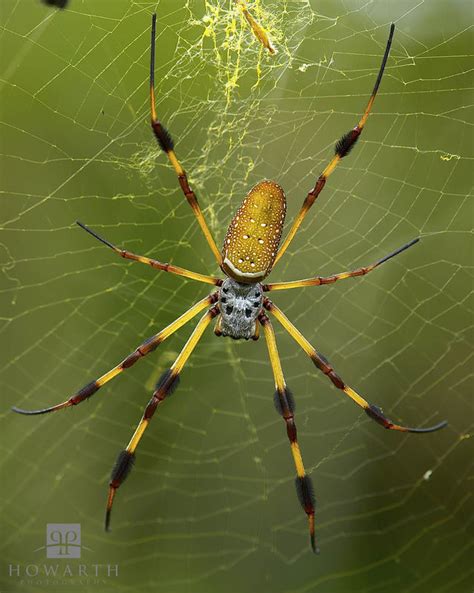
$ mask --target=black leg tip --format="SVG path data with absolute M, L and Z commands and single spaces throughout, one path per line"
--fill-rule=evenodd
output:
M 105 532 L 109 533 L 111 532 L 110 521 L 111 515 L 111 511 L 109 508 L 106 512 L 105 522 L 104 527 Z
M 25 410 L 18 408 L 14 406 L 12 406 L 11 409 L 14 412 L 20 414 L 26 414 L 29 413 Z
M 314 537 L 312 537 L 311 540 L 311 545 L 312 551 L 315 555 L 319 556 L 320 554 L 320 549 L 318 545 L 316 543 Z
M 48 408 L 36 410 L 27 410 L 19 408 L 15 406 L 12 406 L 11 409 L 14 412 L 18 414 L 25 415 L 40 415 L 49 413 L 66 406 L 64 405 L 57 405 L 59 406 L 55 406 Z
M 425 428 L 406 428 L 405 431 L 411 433 L 421 433 L 419 434 L 435 432 L 444 428 L 448 425 L 448 422 L 445 420 L 433 426 Z

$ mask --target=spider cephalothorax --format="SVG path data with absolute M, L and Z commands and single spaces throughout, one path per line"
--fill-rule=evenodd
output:
M 215 333 L 220 336 L 228 336 L 234 339 L 257 339 L 258 335 L 256 329 L 257 319 L 262 307 L 263 299 L 263 292 L 260 283 L 250 284 L 239 283 L 232 278 L 226 278 L 219 290 L 219 302 L 220 318 L 216 327 Z
M 115 367 L 79 390 L 64 402 L 50 407 L 30 411 L 14 408 L 16 412 L 32 415 L 43 414 L 76 405 L 95 394 L 103 385 L 153 351 L 165 340 L 199 313 L 205 311 L 180 353 L 171 367 L 163 373 L 125 450 L 121 451 L 111 474 L 106 511 L 106 529 L 109 528 L 110 516 L 115 493 L 131 470 L 138 444 L 158 407 L 177 386 L 182 369 L 211 321 L 216 318 L 216 334 L 234 338 L 257 339 L 259 326 L 263 329 L 275 382 L 275 402 L 277 411 L 283 418 L 296 471 L 296 486 L 298 498 L 308 518 L 311 546 L 317 552 L 315 537 L 315 503 L 311 479 L 306 473 L 297 439 L 293 399 L 284 379 L 272 324 L 268 313 L 272 314 L 309 357 L 316 367 L 340 390 L 365 411 L 369 418 L 388 429 L 404 432 L 431 432 L 446 426 L 445 422 L 426 428 L 410 428 L 394 423 L 383 414 L 380 408 L 371 404 L 344 382 L 325 357 L 316 350 L 278 307 L 262 294 L 264 292 L 328 284 L 344 279 L 367 274 L 386 261 L 415 244 L 417 238 L 370 265 L 327 277 L 316 276 L 308 279 L 267 284 L 260 284 L 286 250 L 310 208 L 324 187 L 327 179 L 342 158 L 348 154 L 358 139 L 367 120 L 375 98 L 389 53 L 394 30 L 392 26 L 382 62 L 374 88 L 363 116 L 355 128 L 344 135 L 336 145 L 334 156 L 318 178 L 313 189 L 309 192 L 281 247 L 279 245 L 286 208 L 285 194 L 276 182 L 264 180 L 250 190 L 229 225 L 221 255 L 206 223 L 195 195 L 189 184 L 187 176 L 174 151 L 174 144 L 170 135 L 157 118 L 154 91 L 154 64 L 156 15 L 152 21 L 150 89 L 152 128 L 159 145 L 167 155 L 178 177 L 180 186 L 193 211 L 218 264 L 227 276 L 224 280 L 192 271 L 120 249 L 80 222 L 81 227 L 122 257 L 150 265 L 154 268 L 209 284 L 220 288 L 195 304 L 168 326 L 145 341 Z

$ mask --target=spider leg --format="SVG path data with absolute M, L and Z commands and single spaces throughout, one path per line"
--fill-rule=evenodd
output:
M 111 475 L 107 502 L 105 522 L 105 529 L 109 531 L 111 513 L 114 496 L 116 491 L 128 475 L 134 462 L 136 449 L 159 404 L 176 389 L 182 369 L 211 321 L 219 312 L 216 304 L 203 315 L 180 353 L 171 367 L 163 373 L 158 382 L 150 400 L 146 407 L 139 423 L 126 448 L 120 452 Z
M 134 365 L 137 361 L 156 349 L 160 344 L 190 320 L 201 311 L 210 305 L 214 304 L 217 300 L 218 293 L 216 292 L 206 297 L 194 305 L 187 311 L 164 329 L 158 333 L 146 340 L 119 364 L 99 378 L 86 385 L 78 391 L 67 400 L 59 404 L 47 408 L 35 410 L 26 410 L 16 407 L 12 407 L 12 411 L 26 415 L 38 415 L 56 411 L 65 408 L 76 405 L 89 398 L 99 390 L 104 385 L 120 373 Z
M 392 22 L 383 58 L 375 84 L 364 113 L 358 124 L 341 138 L 336 144 L 335 149 L 335 155 L 320 175 L 314 187 L 308 194 L 289 232 L 276 256 L 274 264 L 276 264 L 288 247 L 291 242 L 309 210 L 321 192 L 324 187 L 328 177 L 334 170 L 342 158 L 344 158 L 351 150 L 357 141 L 365 125 L 372 108 L 383 74 L 390 50 L 394 32 L 395 26 Z
M 300 288 L 308 286 L 314 286 L 327 284 L 331 284 L 339 280 L 365 275 L 375 269 L 380 265 L 404 251 L 418 242 L 420 238 L 416 238 L 388 255 L 380 259 L 374 263 L 367 266 L 358 268 L 352 271 L 341 273 L 326 277 L 317 277 L 294 281 L 281 282 L 263 285 L 263 290 L 266 291 L 291 289 L 292 288 Z
M 281 310 L 273 303 L 269 299 L 265 299 L 264 303 L 264 307 L 272 313 L 290 335 L 300 346 L 311 359 L 317 368 L 325 374 L 337 388 L 341 390 L 366 412 L 368 416 L 382 426 L 387 429 L 413 433 L 429 433 L 443 428 L 447 425 L 447 421 L 443 421 L 433 426 L 425 428 L 411 428 L 396 424 L 386 417 L 378 406 L 369 403 L 342 380 L 335 372 L 328 360 L 315 349 L 294 325 L 289 320 Z
M 79 226 L 99 241 L 112 249 L 117 254 L 123 258 L 128 259 L 149 265 L 153 268 L 202 282 L 219 286 L 223 282 L 218 278 L 198 273 L 167 263 L 162 263 L 156 260 L 143 256 L 118 248 L 94 231 L 80 221 L 75 221 Z
M 166 154 L 177 175 L 180 186 L 187 200 L 190 205 L 208 243 L 214 255 L 219 266 L 222 264 L 222 257 L 217 247 L 213 237 L 206 223 L 194 192 L 190 187 L 186 173 L 180 163 L 174 151 L 174 142 L 169 132 L 157 118 L 155 102 L 155 88 L 154 81 L 155 59 L 156 16 L 154 13 L 152 17 L 151 42 L 150 77 L 150 96 L 151 118 L 151 125 L 157 141 L 160 147 Z
M 217 337 L 221 337 L 222 335 L 222 317 L 220 313 L 217 317 L 216 322 L 214 329 L 214 333 Z
M 259 319 L 265 336 L 274 377 L 276 390 L 274 398 L 276 408 L 285 421 L 289 441 L 296 469 L 297 476 L 295 482 L 298 498 L 308 517 L 311 547 L 314 553 L 319 553 L 319 549 L 316 544 L 314 519 L 315 509 L 315 501 L 312 480 L 306 473 L 297 439 L 297 431 L 294 419 L 294 402 L 293 397 L 286 385 L 277 348 L 274 331 L 271 322 L 265 313 L 261 313 Z
M 255 328 L 255 332 L 253 336 L 252 335 L 252 340 L 256 341 L 259 339 L 260 333 L 260 324 L 258 318 L 256 321 Z

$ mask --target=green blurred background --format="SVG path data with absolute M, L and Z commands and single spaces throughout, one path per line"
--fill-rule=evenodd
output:
M 33 0 L 1 0 L 1 317 L 2 321 L 1 590 L 14 592 L 119 591 L 178 593 L 323 592 L 464 592 L 472 590 L 472 485 L 470 478 L 472 408 L 470 295 L 472 283 L 471 221 L 472 149 L 471 4 L 466 1 L 261 1 L 248 4 L 270 30 L 279 52 L 274 58 L 263 52 L 230 1 L 70 0 L 69 9 L 60 12 Z M 77 408 L 45 417 L 20 417 L 9 412 L 11 404 L 33 409 L 58 403 L 107 370 L 206 293 L 208 287 L 120 260 L 73 224 L 78 218 L 123 247 L 202 272 L 217 273 L 213 258 L 148 127 L 148 65 L 150 14 L 158 11 L 157 67 L 158 111 L 175 136 L 177 147 L 219 246 L 232 215 L 248 189 L 265 176 L 277 180 L 286 190 L 291 218 L 332 153 L 334 142 L 357 122 L 374 83 L 391 20 L 398 28 L 378 100 L 359 145 L 334 173 L 287 254 L 271 275 L 272 281 L 333 273 L 370 263 L 418 235 L 422 243 L 363 279 L 275 294 L 274 299 L 351 385 L 398 422 L 425 426 L 447 418 L 450 427 L 432 435 L 405 435 L 383 431 L 321 376 L 289 337 L 276 328 L 284 371 L 297 400 L 297 423 L 305 462 L 315 484 L 320 558 L 309 553 L 306 520 L 294 493 L 294 471 L 283 423 L 272 407 L 273 382 L 264 342 L 238 344 L 207 333 L 185 369 L 178 392 L 159 410 L 139 448 L 134 472 L 117 494 L 110 535 L 102 531 L 108 477 L 118 451 L 126 445 L 159 375 L 172 361 L 192 329 L 190 323 L 155 352 Z M 81 523 L 83 564 L 119 564 L 119 577 L 46 579 L 41 576 L 25 579 L 25 566 L 48 564 L 44 551 L 46 523 Z M 8 575 L 10 565 L 20 565 L 21 577 Z

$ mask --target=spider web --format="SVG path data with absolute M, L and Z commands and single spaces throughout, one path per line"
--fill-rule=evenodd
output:
M 72 0 L 61 12 L 33 1 L 2 0 L 1 8 L 2 287 L 1 292 L 3 364 L 2 374 L 2 589 L 8 591 L 94 591 L 231 592 L 459 592 L 468 590 L 472 574 L 469 434 L 472 422 L 471 385 L 471 233 L 472 103 L 470 8 L 466 2 L 429 2 L 266 0 L 249 2 L 249 9 L 269 31 L 279 53 L 272 57 L 260 46 L 230 0 L 187 1 Z M 108 476 L 117 452 L 126 445 L 158 377 L 172 362 L 193 327 L 189 324 L 148 357 L 78 408 L 46 417 L 24 418 L 10 414 L 12 404 L 34 409 L 59 402 L 112 366 L 207 293 L 205 286 L 120 260 L 72 224 L 78 218 L 120 246 L 201 272 L 216 273 L 216 266 L 163 154 L 159 153 L 148 125 L 148 63 L 150 14 L 158 11 L 157 62 L 158 112 L 175 137 L 177 149 L 218 243 L 244 194 L 261 178 L 275 179 L 286 189 L 290 221 L 332 153 L 334 142 L 357 122 L 374 83 L 391 20 L 397 24 L 394 45 L 372 116 L 356 149 L 338 168 L 271 278 L 275 281 L 343 271 L 372 262 L 418 235 L 421 243 L 364 278 L 342 281 L 333 286 L 275 293 L 274 300 L 351 385 L 399 423 L 427 426 L 447 417 L 450 427 L 431 436 L 404 435 L 382 431 L 326 380 L 275 322 L 284 372 L 296 399 L 299 440 L 317 495 L 317 530 L 322 553 L 318 559 L 309 553 L 306 519 L 294 495 L 294 472 L 284 427 L 272 404 L 273 383 L 264 341 L 239 344 L 207 333 L 184 370 L 179 390 L 159 411 L 141 443 L 134 472 L 117 494 L 111 534 L 104 534 L 102 525 Z M 26 575 L 24 566 L 43 564 L 45 523 L 81 523 L 84 564 L 119 564 L 119 576 L 44 578 Z M 20 565 L 21 577 L 8 574 L 10 565 Z

